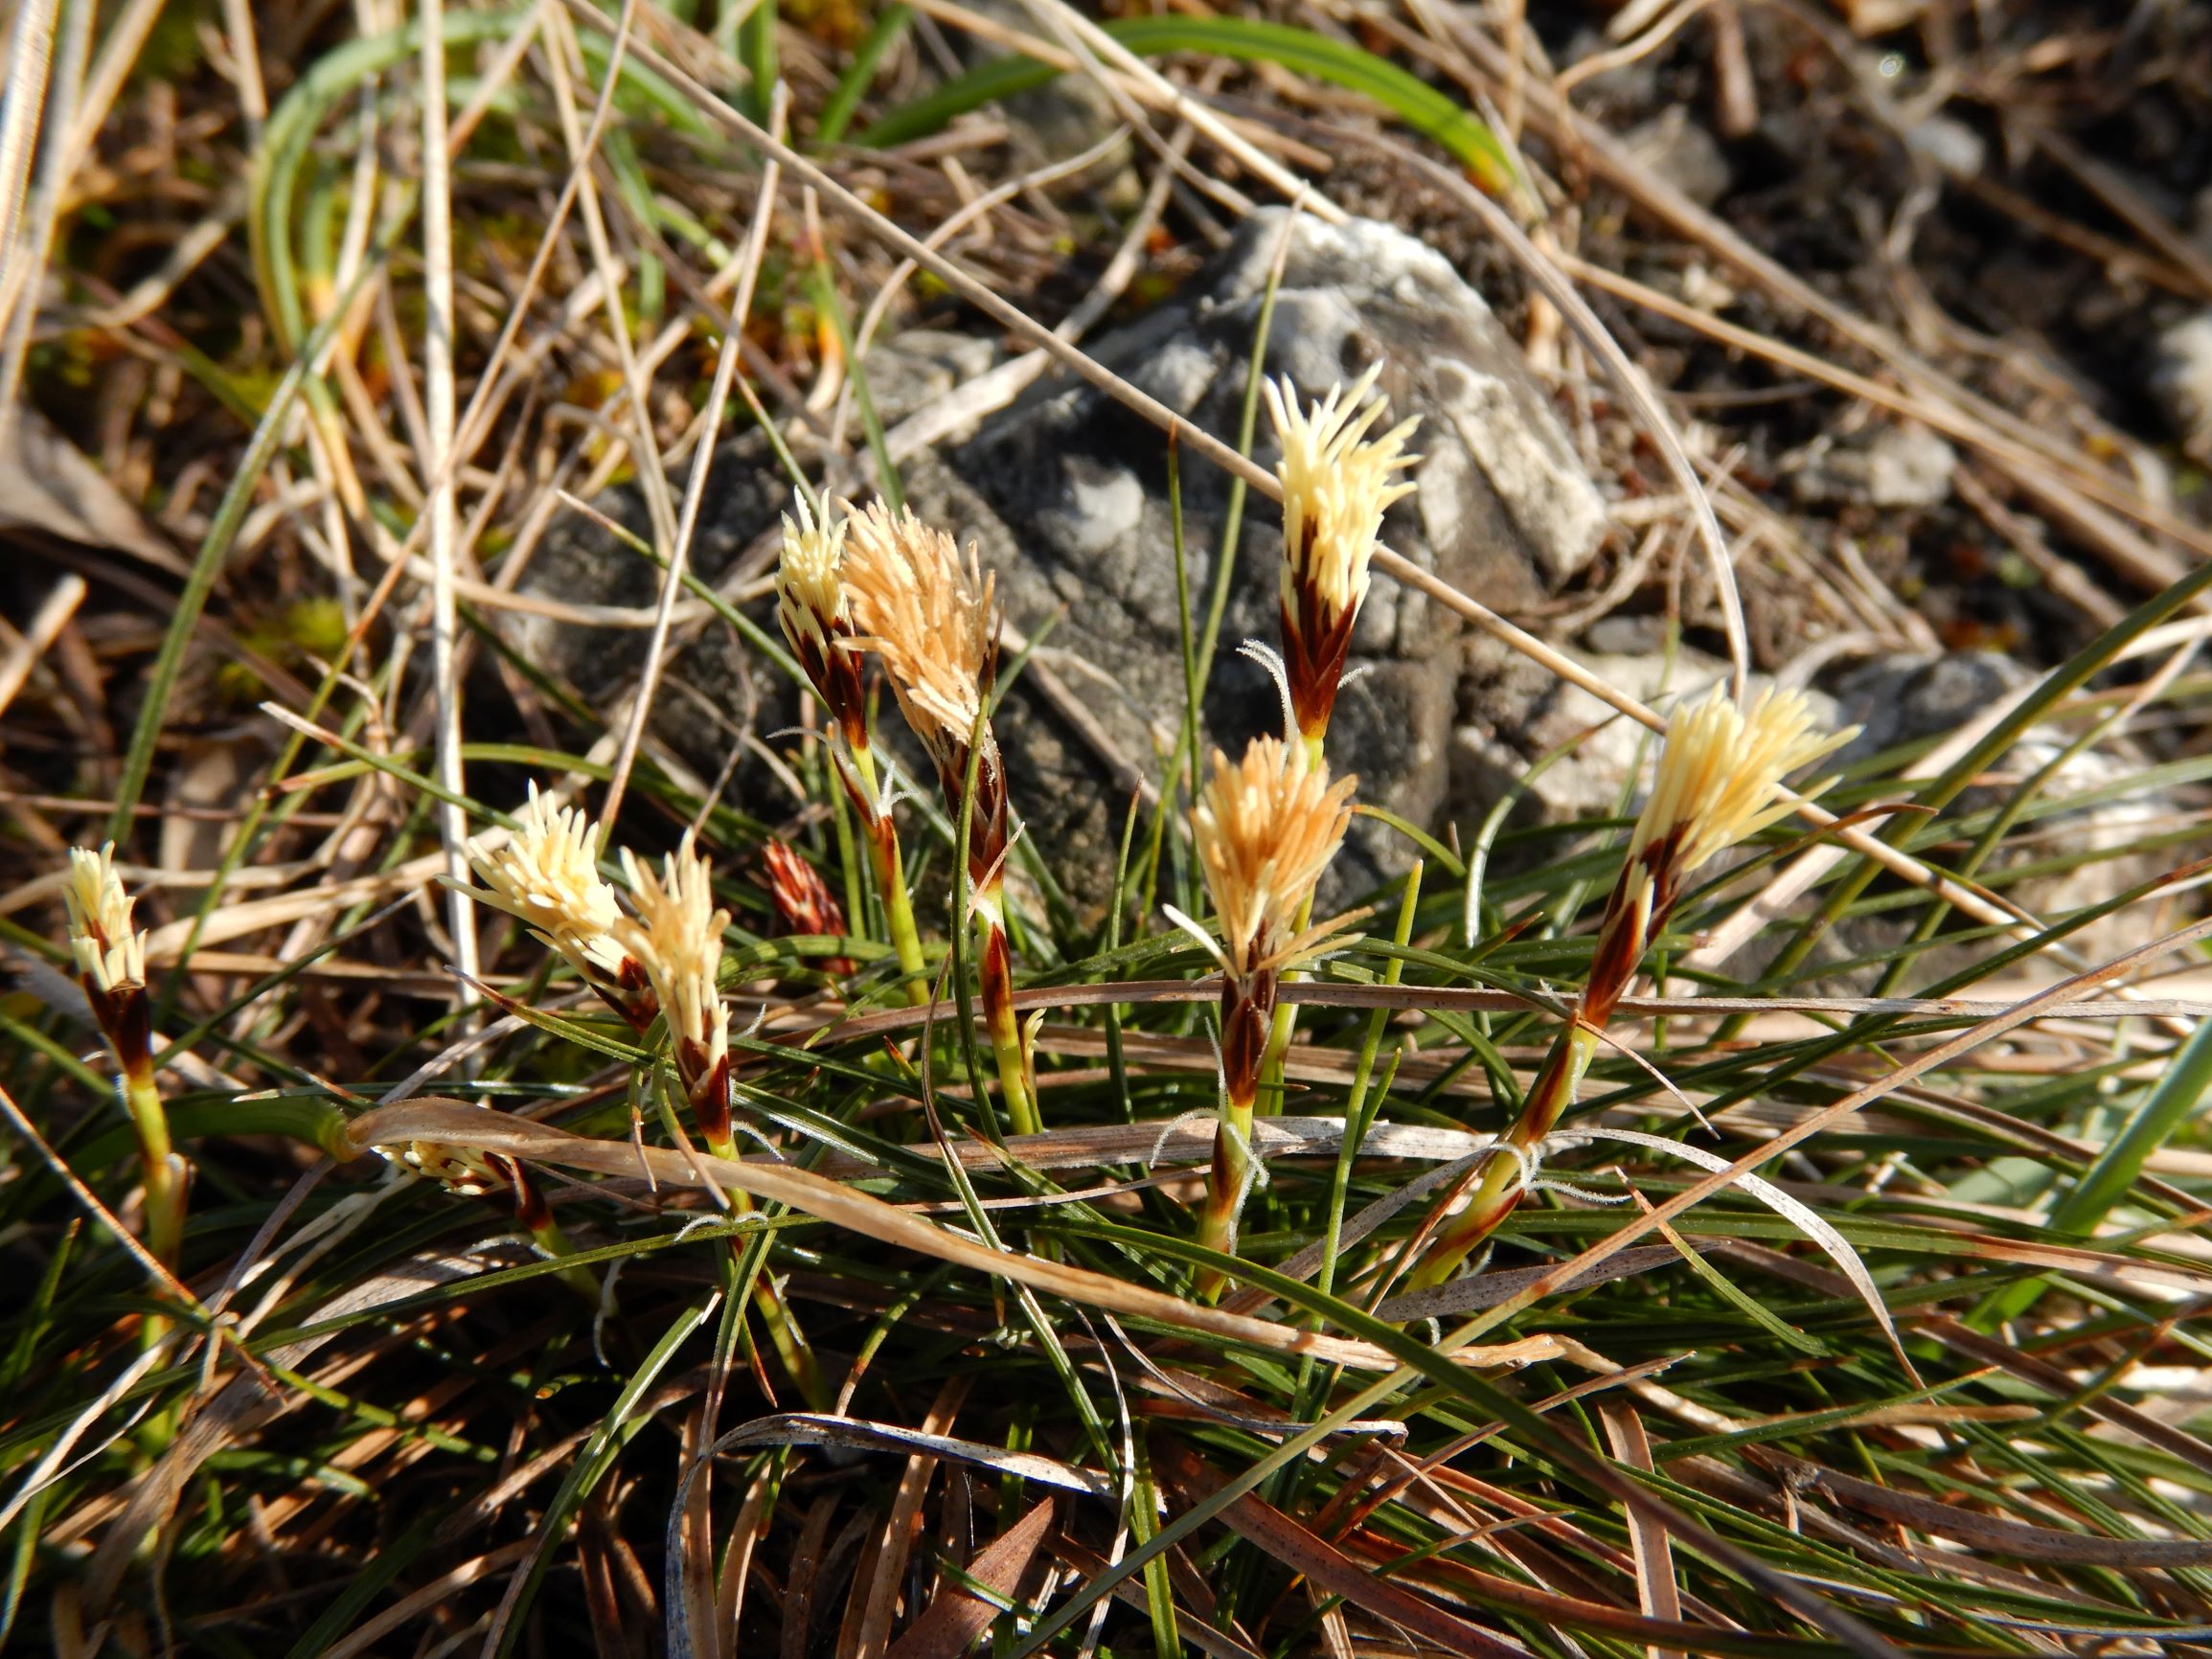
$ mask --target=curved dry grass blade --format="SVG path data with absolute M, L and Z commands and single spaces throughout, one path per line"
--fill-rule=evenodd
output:
M 757 1420 L 724 1434 L 716 1441 L 713 1455 L 769 1446 L 826 1446 L 898 1453 L 961 1463 L 1079 1495 L 1111 1501 L 1116 1493 L 1112 1478 L 1037 1453 L 1009 1451 L 1003 1447 L 884 1422 L 815 1413 L 789 1413 Z
M 350 1125 L 353 1144 L 364 1150 L 378 1145 L 425 1140 L 617 1176 L 646 1174 L 664 1187 L 690 1189 L 713 1183 L 790 1207 L 864 1237 L 1128 1317 L 1150 1319 L 1258 1349 L 1371 1371 L 1393 1372 L 1401 1361 L 1377 1344 L 1305 1331 L 1188 1302 L 1091 1271 L 1013 1251 L 996 1251 L 867 1194 L 788 1165 L 743 1162 L 578 1137 L 560 1129 L 447 1099 L 429 1097 L 369 1111 Z M 1461 1349 L 1453 1358 L 1474 1366 L 1525 1364 L 1561 1352 L 1551 1337 L 1539 1336 L 1490 1349 Z
M 2212 1566 L 2212 1539 L 2119 1539 L 2066 1532 L 1987 1514 L 1846 1475 L 1803 1459 L 1755 1447 L 1746 1452 L 1751 1459 L 1784 1473 L 1792 1488 L 1823 1491 L 1846 1506 L 1982 1552 L 2022 1559 L 2108 1567 L 2123 1571 L 2139 1572 Z
M 958 1659 L 999 1615 L 999 1608 L 959 1584 L 947 1584 L 890 1649 L 885 1659 Z M 1003 1598 L 1012 1599 L 1042 1543 L 1054 1518 L 1055 1501 L 1046 1497 L 1023 1514 L 1020 1519 L 976 1556 L 966 1572 L 969 1580 Z
M 1459 175 L 1395 141 L 1348 131 L 1351 143 L 1385 151 L 1442 190 L 1499 241 L 1554 305 L 1633 412 L 1690 507 L 1699 540 L 1705 551 L 1732 665 L 1732 693 L 1740 702 L 1748 695 L 1749 644 L 1730 550 L 1707 492 L 1670 417 L 1651 388 L 1648 376 L 1634 366 L 1556 261 L 1536 245 L 1507 212 Z
M 1335 1547 L 1251 1493 L 1235 1498 L 1224 1512 L 1225 1523 L 1285 1566 L 1328 1591 L 1453 1653 L 1479 1659 L 1528 1659 L 1527 1648 L 1505 1641 L 1419 1597 Z M 1163 1438 L 1154 1443 L 1154 1466 L 1194 1498 L 1209 1496 L 1221 1485 L 1218 1473 L 1182 1444 Z
M 1792 1223 L 1831 1258 L 1872 1314 L 1915 1389 L 1924 1385 L 1904 1350 L 1881 1291 L 1852 1244 L 1811 1207 L 1757 1175 L 1741 1170 L 1729 1160 L 1706 1149 L 1644 1132 L 1579 1125 L 1556 1137 L 1562 1143 L 1584 1139 L 1624 1143 L 1678 1157 L 1722 1176 Z

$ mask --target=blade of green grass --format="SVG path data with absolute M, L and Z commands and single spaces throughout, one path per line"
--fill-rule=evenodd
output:
M 1402 68 L 1356 45 L 1297 27 L 1242 16 L 1153 16 L 1108 21 L 1105 31 L 1129 51 L 1148 57 L 1184 51 L 1243 62 L 1267 62 L 1366 96 L 1408 126 L 1440 145 L 1492 194 L 1510 194 L 1516 187 L 1513 161 L 1488 126 L 1457 102 Z M 887 114 L 863 131 L 855 142 L 866 148 L 888 148 L 934 133 L 960 113 L 1048 83 L 1061 72 L 1029 57 L 1014 57 L 989 63 Z

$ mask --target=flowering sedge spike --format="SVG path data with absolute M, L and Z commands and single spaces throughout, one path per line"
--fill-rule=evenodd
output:
M 1241 1210 L 1252 1177 L 1251 1138 L 1254 1106 L 1273 1019 L 1279 976 L 1286 967 L 1307 957 L 1337 928 L 1303 929 L 1316 883 L 1344 838 L 1356 778 L 1331 783 L 1325 763 L 1309 763 L 1303 744 L 1261 737 L 1236 764 L 1216 749 L 1211 779 L 1192 810 L 1194 838 L 1221 939 L 1220 1050 L 1224 1102 L 1219 1120 L 1199 1241 L 1224 1254 L 1235 1254 Z M 1202 1294 L 1218 1295 L 1221 1279 L 1211 1273 L 1199 1282 Z
M 620 927 L 627 948 L 643 964 L 667 1024 L 675 1069 L 708 1148 L 718 1157 L 735 1160 L 740 1154 L 734 1138 L 728 1010 L 718 988 L 723 934 L 732 918 L 714 904 L 710 866 L 688 831 L 675 853 L 665 856 L 660 877 L 626 848 L 621 858 L 639 918 Z M 752 1292 L 778 1353 L 814 1410 L 826 1409 L 829 1400 L 819 1367 L 772 1281 L 763 1276 Z M 730 1192 L 731 1210 L 741 1215 L 752 1208 L 744 1193 Z M 732 1239 L 732 1262 L 740 1250 Z
M 708 1148 L 718 1157 L 735 1159 L 728 1011 L 718 988 L 723 935 L 731 917 L 714 904 L 710 867 L 688 832 L 676 852 L 666 857 L 659 878 L 626 848 L 622 860 L 639 918 L 620 927 L 627 948 L 644 966 L 667 1023 L 676 1071 Z M 819 1371 L 772 1286 L 764 1281 L 756 1291 L 774 1342 L 789 1369 L 817 1408 L 822 1400 Z M 741 1193 L 732 1193 L 734 1208 L 750 1208 Z
M 844 909 L 814 866 L 787 841 L 770 837 L 763 847 L 768 892 L 784 934 L 796 936 L 843 937 L 848 930 Z M 833 975 L 846 975 L 854 971 L 851 960 L 841 957 L 826 960 L 824 969 Z
M 132 904 L 114 867 L 112 841 L 98 850 L 72 849 L 64 898 L 68 913 L 70 943 L 78 978 L 118 1068 L 122 1097 L 138 1141 L 144 1188 L 148 1249 L 159 1262 L 173 1268 L 179 1259 L 190 1169 L 173 1150 L 166 1112 L 154 1078 L 146 965 L 146 934 L 133 928 Z
M 551 1258 L 566 1257 L 571 1251 L 536 1179 L 519 1161 L 504 1153 L 430 1141 L 412 1141 L 401 1147 L 402 1161 L 416 1171 L 442 1184 L 448 1192 L 483 1200 L 503 1213 L 511 1214 L 518 1227 L 532 1236 Z M 560 1278 L 596 1308 L 601 1303 L 601 1285 L 586 1268 L 573 1264 L 560 1269 Z
M 617 937 L 622 920 L 613 889 L 600 877 L 596 864 L 604 830 L 578 807 L 555 807 L 532 784 L 511 837 L 495 848 L 480 838 L 467 843 L 469 863 L 485 886 L 465 889 L 471 897 L 520 920 L 537 940 L 561 957 L 603 999 L 639 1032 L 650 1026 L 657 1010 L 644 969 Z
M 1442 1226 L 1409 1282 L 1415 1289 L 1443 1282 L 1516 1205 L 1546 1139 L 1572 1103 L 1616 1005 L 1629 988 L 1652 939 L 1663 931 L 1691 875 L 1722 852 L 1782 820 L 1795 805 L 1781 794 L 1784 779 L 1850 740 L 1857 729 L 1824 735 L 1815 729 L 1811 706 L 1802 692 L 1765 690 L 1745 709 L 1718 686 L 1700 702 L 1677 709 L 1669 720 L 1653 787 L 1632 832 L 1625 863 L 1602 920 L 1587 984 L 1534 1081 L 1501 1152 L 1486 1161 L 1468 1205 Z
M 995 677 L 997 643 L 993 578 L 981 572 L 973 543 L 964 558 L 950 534 L 922 523 L 908 508 L 895 513 L 879 499 L 847 522 L 851 539 L 843 575 L 861 647 L 881 656 L 902 713 L 953 793 L 964 776 L 969 744 Z
M 1386 411 L 1383 398 L 1366 401 L 1383 366 L 1378 361 L 1348 391 L 1340 384 L 1310 408 L 1301 408 L 1289 379 L 1263 386 L 1282 453 L 1277 471 L 1282 487 L 1285 557 L 1281 580 L 1281 614 L 1290 711 L 1314 759 L 1331 716 L 1359 608 L 1368 591 L 1370 565 L 1385 510 L 1416 487 L 1392 475 L 1419 459 L 1402 447 L 1420 422 L 1410 418 L 1372 440 L 1365 435 Z
M 734 1156 L 727 1011 L 718 987 L 723 936 L 730 915 L 715 906 L 709 867 L 688 832 L 676 852 L 665 857 L 661 878 L 626 848 L 621 856 L 639 918 L 622 922 L 620 932 L 627 951 L 642 964 L 667 1025 L 676 1070 L 704 1139 L 717 1156 Z
M 846 646 L 855 632 L 841 577 L 848 523 L 826 516 L 819 525 L 803 496 L 796 502 L 797 520 L 784 516 L 782 550 L 776 580 L 777 613 L 782 631 L 799 664 L 854 751 L 865 752 L 868 747 L 866 710 L 858 659 Z
M 851 539 L 843 572 L 861 648 L 880 655 L 907 723 L 931 756 L 950 813 L 959 816 L 972 760 L 975 781 L 969 834 L 969 878 L 983 937 L 979 987 L 1010 1120 L 1017 1133 L 1037 1133 L 1041 1127 L 1014 1007 L 1011 958 L 1005 924 L 1003 869 L 1011 842 L 1007 785 L 1001 756 L 984 715 L 995 679 L 998 633 L 994 604 L 994 579 L 980 570 L 972 542 L 964 558 L 951 535 L 920 522 L 908 508 L 893 512 L 880 499 L 849 521 Z
M 797 503 L 797 523 L 787 515 L 776 584 L 779 623 L 791 650 L 835 725 L 850 764 L 838 768 L 866 830 L 877 884 L 910 1002 L 926 1001 L 928 989 L 892 813 L 877 783 L 852 605 L 842 576 L 850 520 L 815 519 L 803 497 Z
M 1767 689 L 1745 710 L 1718 686 L 1700 702 L 1676 711 L 1669 721 L 1652 792 L 1634 826 L 1622 876 L 1613 892 L 1601 936 L 1617 935 L 1619 943 L 1609 954 L 1602 943 L 1585 998 L 1585 1015 L 1602 1024 L 1624 990 L 1650 937 L 1661 929 L 1678 901 L 1686 879 L 1722 852 L 1786 818 L 1794 805 L 1780 794 L 1788 775 L 1831 754 L 1857 735 L 1857 727 L 1826 736 L 1815 729 L 1812 708 L 1802 691 Z

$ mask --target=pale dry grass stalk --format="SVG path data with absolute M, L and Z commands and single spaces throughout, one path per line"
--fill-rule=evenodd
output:
M 23 235 L 24 208 L 53 62 L 56 0 L 26 0 L 17 10 L 10 35 L 4 103 L 0 103 L 0 326 L 5 329 L 9 373 L 0 395 L 0 449 L 11 443 L 19 353 L 15 349 L 17 333 L 28 337 L 29 316 L 18 325 L 16 312 L 36 310 L 38 274 L 45 261 L 45 239 L 37 233 Z
M 1789 816 L 1796 802 L 1783 787 L 1783 779 L 1826 756 L 1856 735 L 1856 729 L 1823 735 L 1802 692 L 1767 689 L 1745 706 L 1718 686 L 1704 699 L 1676 710 L 1670 720 L 1650 795 L 1633 828 L 1625 861 L 1601 921 L 1587 980 L 1497 1151 L 1438 1205 L 1429 1224 L 1435 1236 L 1413 1271 L 1409 1288 L 1419 1290 L 1444 1281 L 1513 1212 L 1540 1164 L 1544 1142 L 1576 1100 L 1580 1084 L 1605 1039 L 1606 1030 L 1653 940 L 1664 930 L 1690 876 L 1722 852 Z M 1446 1213 L 1469 1184 L 1474 1189 L 1464 1209 L 1445 1219 Z
M 432 683 L 436 701 L 435 753 L 438 781 L 449 796 L 437 806 L 448 881 L 447 916 L 456 969 L 467 983 L 481 974 L 474 911 L 462 883 L 467 871 L 467 814 L 460 802 L 467 792 L 462 760 L 461 690 L 456 647 L 458 622 L 454 589 L 459 522 L 453 472 L 446 463 L 455 440 L 454 294 L 443 0 L 422 0 L 421 25 L 423 292 L 425 308 L 422 351 L 425 435 L 424 472 L 432 483 L 425 505 L 431 572 Z
M 1192 831 L 1221 941 L 1220 1058 L 1222 1093 L 1199 1241 L 1223 1254 L 1235 1255 L 1242 1209 L 1256 1173 L 1251 1144 L 1253 1118 L 1277 1011 L 1277 990 L 1284 969 L 1311 955 L 1349 919 L 1315 929 L 1308 928 L 1314 886 L 1338 849 L 1349 825 L 1356 778 L 1331 782 L 1326 762 L 1310 761 L 1303 743 L 1262 737 L 1251 743 L 1239 762 L 1215 750 L 1210 780 L 1191 810 Z M 1198 1281 L 1201 1294 L 1218 1296 L 1223 1278 L 1209 1271 Z M 1211 940 L 1187 919 L 1177 918 L 1213 949 Z
M 968 888 L 981 937 L 979 989 L 1010 1123 L 1016 1133 L 1037 1133 L 1042 1126 L 1015 1014 L 1004 896 L 1004 866 L 1011 848 L 1011 814 L 1003 761 L 987 716 L 996 674 L 998 637 L 994 579 L 981 570 L 972 542 L 963 557 L 952 536 L 878 500 L 848 521 L 849 541 L 841 572 L 857 635 L 852 645 L 881 657 L 905 720 L 932 758 L 949 813 L 958 821 L 967 803 Z

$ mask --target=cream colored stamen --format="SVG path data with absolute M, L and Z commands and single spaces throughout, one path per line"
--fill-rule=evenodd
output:
M 70 946 L 80 976 L 103 993 L 142 988 L 146 985 L 145 934 L 132 928 L 132 904 L 113 865 L 114 843 L 108 841 L 97 852 L 81 848 L 71 850 L 69 878 L 63 894 L 70 917 Z
M 1366 402 L 1382 366 L 1379 360 L 1348 391 L 1340 384 L 1310 408 L 1302 408 L 1290 380 L 1265 383 L 1264 391 L 1283 455 L 1276 470 L 1282 483 L 1286 561 L 1282 579 L 1286 602 L 1294 603 L 1300 587 L 1311 592 L 1320 604 L 1323 621 L 1332 625 L 1362 603 L 1369 587 L 1369 567 L 1385 510 L 1416 487 L 1391 475 L 1420 459 L 1402 448 L 1420 422 L 1412 417 L 1371 441 L 1364 434 L 1386 411 L 1383 399 Z

